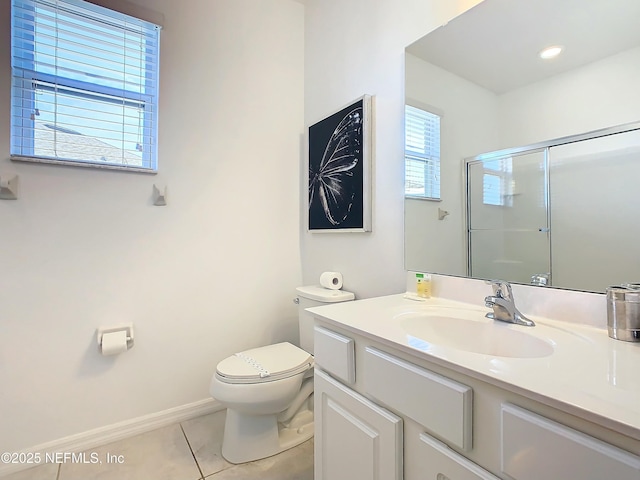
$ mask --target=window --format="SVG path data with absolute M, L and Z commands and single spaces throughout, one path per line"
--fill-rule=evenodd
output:
M 486 160 L 482 162 L 485 172 L 483 175 L 483 203 L 487 205 L 504 206 L 512 207 L 513 198 L 512 195 L 513 190 L 512 173 L 512 157 L 505 157 L 500 159 Z
M 13 160 L 55 163 L 152 172 L 157 171 L 157 107 L 159 26 L 80 0 L 12 0 L 12 96 L 11 119 L 11 156 Z
M 491 173 L 485 173 L 483 176 L 483 203 L 487 205 L 494 205 L 499 206 L 503 204 L 504 197 L 502 193 L 502 178 L 500 175 Z
M 410 105 L 405 105 L 405 196 L 434 199 L 440 200 L 440 116 Z

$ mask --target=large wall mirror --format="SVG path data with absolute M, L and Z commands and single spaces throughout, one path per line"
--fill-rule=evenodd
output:
M 485 0 L 447 24 L 425 35 L 406 49 L 405 93 L 408 104 L 439 116 L 440 142 L 439 199 L 427 199 L 410 193 L 405 200 L 405 267 L 410 270 L 483 278 L 498 278 L 527 284 L 535 273 L 539 282 L 563 288 L 602 292 L 607 285 L 640 281 L 640 134 L 617 126 L 640 122 L 640 0 Z M 543 60 L 538 54 L 548 46 L 562 46 L 561 54 L 554 58 Z M 470 247 L 467 227 L 475 228 L 478 241 Z M 601 137 L 587 132 L 604 131 L 617 134 Z M 536 233 L 531 242 L 523 239 L 529 230 Z M 555 141 L 569 136 L 572 142 Z

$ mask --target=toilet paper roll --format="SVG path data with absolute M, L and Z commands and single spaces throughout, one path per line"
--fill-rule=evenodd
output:
M 341 272 L 323 272 L 320 277 L 320 282 L 321 286 L 328 289 L 337 290 L 341 289 L 343 285 L 343 278 Z
M 127 351 L 127 332 L 128 331 L 124 330 L 114 332 L 106 333 L 102 334 L 101 351 L 102 355 L 115 355 Z

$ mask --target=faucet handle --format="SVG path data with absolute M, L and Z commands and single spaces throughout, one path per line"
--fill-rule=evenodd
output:
M 549 284 L 550 278 L 550 273 L 539 273 L 531 276 L 531 282 L 529 282 L 533 285 L 543 286 L 547 286 Z
M 513 299 L 512 289 L 510 284 L 506 281 L 502 280 L 487 280 L 484 282 L 492 286 L 494 294 L 497 297 L 504 298 L 509 300 Z

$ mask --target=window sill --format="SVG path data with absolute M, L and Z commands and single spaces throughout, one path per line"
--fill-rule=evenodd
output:
M 11 155 L 10 158 L 11 161 L 31 163 L 57 165 L 64 166 L 88 168 L 101 169 L 150 174 L 155 175 L 157 174 L 157 169 L 133 166 L 127 166 L 105 163 L 100 163 L 85 161 L 62 160 L 44 157 L 36 157 L 16 155 Z

